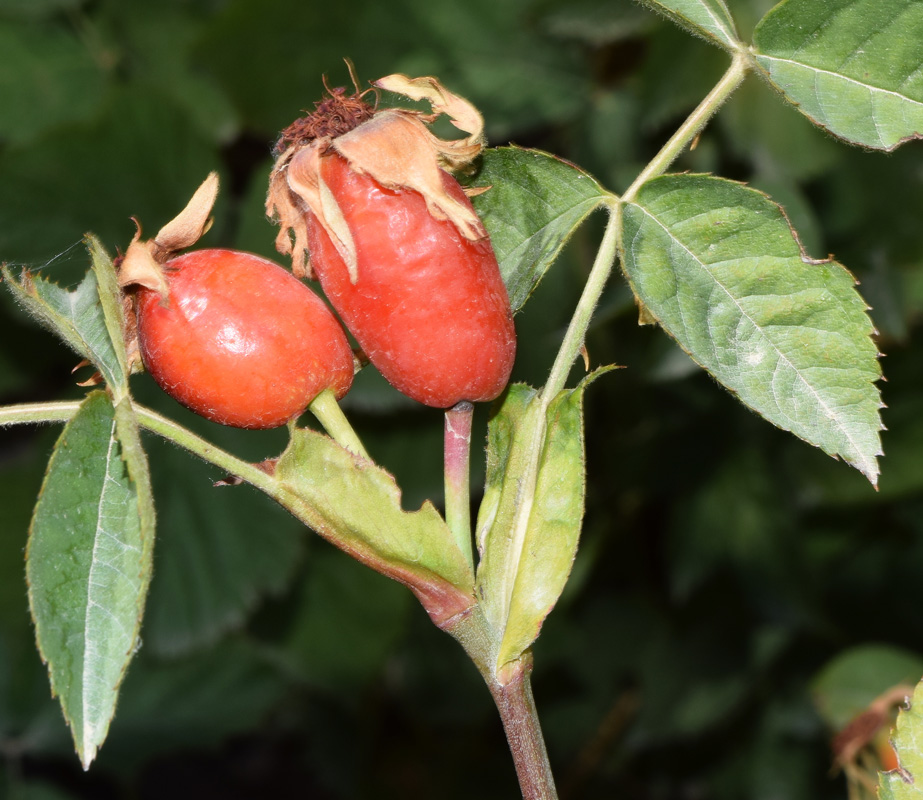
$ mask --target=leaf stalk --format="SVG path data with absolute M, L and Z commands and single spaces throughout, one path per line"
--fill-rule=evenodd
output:
M 709 121 L 742 82 L 750 66 L 750 55 L 744 50 L 738 50 L 734 54 L 731 66 L 715 86 L 683 123 L 642 171 L 622 196 L 622 203 L 631 202 L 643 184 L 649 180 L 664 173 L 682 152 L 704 128 Z

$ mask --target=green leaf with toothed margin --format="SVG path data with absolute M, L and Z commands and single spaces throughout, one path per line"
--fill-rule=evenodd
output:
M 645 312 L 669 332 L 690 355 L 744 403 L 771 422 L 857 468 L 875 485 L 879 471 L 881 399 L 875 383 L 881 376 L 872 323 L 851 274 L 835 261 L 816 262 L 806 257 L 780 207 L 762 193 L 739 184 L 707 175 L 672 175 L 650 180 L 622 210 L 621 256 L 625 272 Z
M 812 122 L 849 142 L 874 149 L 891 150 L 906 140 L 923 136 L 923 3 L 914 0 L 784 0 L 765 16 L 754 33 L 754 59 L 771 83 Z
M 522 307 L 573 232 L 593 210 L 613 196 L 604 190 L 590 175 L 569 162 L 543 152 L 515 147 L 487 149 L 483 154 L 481 167 L 471 187 L 490 187 L 487 191 L 474 197 L 472 201 L 490 235 L 514 312 Z
M 608 369 L 596 370 L 574 389 L 563 391 L 546 406 L 539 391 L 522 384 L 511 385 L 489 423 L 487 477 L 484 497 L 477 517 L 477 542 L 481 558 L 477 573 L 477 593 L 482 602 L 485 615 L 499 643 L 496 668 L 521 657 L 538 636 L 543 623 L 562 593 L 576 554 L 584 509 L 585 469 L 582 401 L 586 385 Z
M 472 571 L 443 519 L 428 500 L 417 511 L 402 510 L 400 491 L 392 476 L 376 465 L 351 453 L 326 436 L 308 429 L 297 429 L 292 432 L 292 441 L 275 466 L 276 488 L 270 493 L 291 512 L 319 534 L 361 562 L 411 588 L 438 625 L 474 605 Z
M 89 767 L 108 732 L 120 686 L 129 663 L 140 642 L 138 636 L 151 569 L 154 521 L 146 465 L 128 399 L 114 408 L 107 394 L 98 390 L 90 394 L 60 435 L 51 458 L 31 524 L 26 563 L 30 602 L 39 650 L 48 666 L 53 693 L 58 696 L 84 769 Z
M 87 241 L 94 267 L 74 290 L 68 290 L 24 269 L 17 277 L 7 265 L 0 267 L 3 281 L 19 304 L 45 327 L 59 336 L 68 345 L 98 369 L 107 383 L 120 398 L 127 390 L 127 377 L 124 345 L 120 334 L 112 336 L 118 329 L 120 312 L 116 307 L 110 279 L 114 280 L 114 272 L 110 261 L 95 238 L 88 236 Z M 103 292 L 107 300 L 106 311 L 101 300 L 99 277 L 107 285 Z
M 739 39 L 733 19 L 724 0 L 640 0 L 643 4 L 665 15 L 682 27 L 694 34 L 702 37 L 732 52 L 739 46 Z

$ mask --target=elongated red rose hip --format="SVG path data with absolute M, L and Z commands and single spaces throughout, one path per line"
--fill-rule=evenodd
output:
M 515 336 L 507 293 L 488 239 L 469 241 L 460 235 L 451 222 L 430 216 L 423 198 L 416 192 L 386 190 L 368 176 L 353 172 L 344 158 L 334 154 L 321 159 L 321 175 L 340 206 L 349 225 L 357 253 L 358 280 L 351 282 L 346 264 L 313 214 L 308 216 L 308 240 L 312 264 L 326 295 L 373 364 L 399 391 L 427 405 L 445 409 L 462 400 L 481 401 L 494 399 L 507 385 L 515 354 Z M 456 181 L 445 174 L 446 191 L 462 203 L 468 203 Z
M 357 95 L 348 96 L 336 88 L 312 115 L 293 124 L 283 135 L 282 145 L 290 144 L 276 163 L 266 207 L 280 218 L 283 230 L 276 244 L 294 257 L 296 273 L 305 250 L 310 253 L 310 267 L 336 310 L 370 360 L 397 390 L 427 405 L 446 409 L 461 401 L 484 401 L 496 398 L 508 383 L 517 344 L 508 297 L 488 236 L 461 186 L 442 166 L 464 164 L 480 152 L 480 115 L 465 101 L 447 92 L 433 79 L 410 79 L 393 75 L 375 84 L 431 103 L 436 110 L 450 114 L 457 127 L 473 133 L 468 139 L 449 143 L 432 136 L 424 124 L 433 117 L 403 110 L 374 111 Z
M 339 398 L 349 390 L 353 375 L 352 353 L 343 330 L 331 312 L 310 289 L 277 264 L 249 253 L 207 248 L 177 257 L 162 266 L 168 292 L 165 300 L 157 290 L 141 287 L 137 289 L 138 338 L 143 363 L 156 382 L 173 398 L 205 418 L 227 425 L 245 428 L 274 428 L 301 414 L 320 392 L 331 387 Z

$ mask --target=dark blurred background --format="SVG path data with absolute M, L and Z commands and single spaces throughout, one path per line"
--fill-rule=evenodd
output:
M 860 278 L 886 357 L 884 462 L 879 493 L 853 471 L 755 417 L 698 370 L 659 330 L 641 327 L 624 281 L 614 280 L 598 310 L 587 344 L 593 362 L 625 365 L 594 384 L 587 397 L 589 483 L 585 532 L 571 582 L 535 648 L 535 693 L 563 798 L 812 800 L 846 797 L 846 782 L 831 766 L 830 735 L 879 693 L 923 672 L 923 387 L 918 320 L 923 298 L 923 145 L 911 144 L 888 156 L 847 147 L 814 128 L 752 75 L 675 169 L 713 172 L 757 186 L 783 204 L 812 256 L 834 255 Z M 273 255 L 274 230 L 261 211 L 276 133 L 322 96 L 322 74 L 335 86 L 349 84 L 343 57 L 351 57 L 363 82 L 394 72 L 435 76 L 483 110 L 491 145 L 512 142 L 561 154 L 621 192 L 729 65 L 728 56 L 627 0 L 354 0 L 348 3 L 257 0 L 0 0 L 0 260 L 37 269 L 66 286 L 76 283 L 88 266 L 80 236 L 93 230 L 113 254 L 130 242 L 136 216 L 150 233 L 173 216 L 212 168 L 223 176 L 216 224 L 203 243 Z M 23 555 L 30 515 L 57 428 L 0 431 L 0 796 L 24 800 L 190 798 L 513 798 L 518 792 L 507 747 L 487 690 L 457 644 L 434 628 L 406 590 L 353 563 L 248 487 L 212 488 L 220 474 L 148 436 L 159 517 L 154 576 L 140 651 L 129 671 L 108 740 L 89 773 L 82 773 L 34 645 L 26 602 Z M 403 400 L 368 369 L 344 404 L 375 458 L 398 476 L 407 509 L 441 496 L 441 414 Z M 602 220 L 590 218 L 517 318 L 520 343 L 517 379 L 542 384 L 598 244 Z M 0 403 L 81 397 L 70 371 L 78 359 L 2 297 L 0 301 Z M 258 461 L 282 450 L 285 432 L 239 432 L 193 418 L 142 376 L 133 379 L 138 398 L 242 456 Z M 746 37 L 772 0 L 728 0 Z M 475 484 L 484 477 L 476 447 Z

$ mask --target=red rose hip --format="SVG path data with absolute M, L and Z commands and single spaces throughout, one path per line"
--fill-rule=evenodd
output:
M 483 119 L 470 103 L 446 90 L 436 79 L 392 75 L 375 82 L 374 87 L 430 103 L 434 113 L 367 106 L 363 91 L 349 96 L 344 89 L 331 89 L 314 112 L 290 125 L 278 142 L 279 155 L 271 176 L 266 210 L 282 225 L 276 248 L 292 256 L 295 275 L 311 274 L 319 280 L 328 298 L 369 359 L 392 385 L 407 396 L 433 407 L 449 408 L 461 401 L 487 401 L 499 396 L 508 382 L 515 357 L 516 339 L 509 298 L 486 231 L 463 189 L 447 170 L 457 170 L 471 163 L 483 147 Z M 427 127 L 441 113 L 449 116 L 456 128 L 470 135 L 458 140 L 442 140 Z
M 275 428 L 300 415 L 320 392 L 330 387 L 339 398 L 347 392 L 354 376 L 352 353 L 342 328 L 324 303 L 307 287 L 280 266 L 255 255 L 228 250 L 210 249 L 189 252 L 162 265 L 169 293 L 164 300 L 158 291 L 142 287 L 137 290 L 138 337 L 142 360 L 155 381 L 177 401 L 210 420 L 237 428 Z
M 307 229 L 312 265 L 326 295 L 373 364 L 393 386 L 406 395 L 429 406 L 448 408 L 462 400 L 485 401 L 497 397 L 507 384 L 515 355 L 516 339 L 508 297 L 488 238 L 471 241 L 462 236 L 450 221 L 433 218 L 419 192 L 387 190 L 369 176 L 353 172 L 344 158 L 332 153 L 321 158 L 321 176 L 342 210 L 356 248 L 357 280 L 352 283 L 347 267 L 323 227 L 308 212 Z M 443 172 L 445 191 L 460 203 L 471 206 L 455 179 Z

